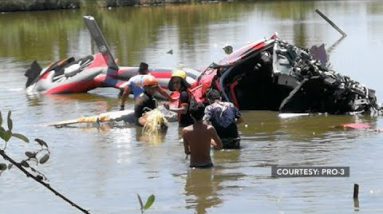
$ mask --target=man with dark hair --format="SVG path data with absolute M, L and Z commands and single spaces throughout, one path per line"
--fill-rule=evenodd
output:
M 176 107 L 169 107 L 168 103 L 163 106 L 171 111 L 176 112 L 178 115 L 179 128 L 180 127 L 182 128 L 193 124 L 193 120 L 190 116 L 189 112 L 190 106 L 192 99 L 192 94 L 187 89 L 191 86 L 190 85 L 186 80 L 187 75 L 185 71 L 176 69 L 178 70 L 176 70 L 172 72 L 172 76 L 168 84 L 168 89 L 174 93 L 178 93 L 179 95 L 178 102 L 178 106 Z
M 153 76 L 149 74 L 148 65 L 147 63 L 141 62 L 139 66 L 138 73 L 138 74 L 130 78 L 126 84 L 126 85 L 122 94 L 121 99 L 120 110 L 124 110 L 125 106 L 125 103 L 130 93 L 133 93 L 134 99 L 135 99 L 142 94 L 144 90 L 143 88 L 143 84 L 146 78 L 148 78 L 153 77 Z M 158 87 L 158 92 L 163 96 L 169 100 L 171 100 L 170 96 L 165 90 L 160 87 Z
M 239 110 L 230 102 L 225 102 L 221 101 L 221 97 L 220 92 L 214 89 L 210 89 L 206 96 L 210 104 L 205 109 L 205 115 L 203 120 L 212 125 L 216 130 L 223 143 L 223 147 L 229 149 L 236 149 L 240 148 L 240 141 L 238 132 L 237 123 L 243 122 Z
M 190 154 L 190 167 L 203 168 L 209 168 L 213 166 L 210 155 L 210 148 L 212 147 L 219 150 L 222 149 L 222 143 L 213 126 L 204 124 L 202 120 L 204 113 L 204 105 L 199 103 L 192 107 L 191 105 L 190 114 L 195 123 L 182 129 L 182 138 L 183 136 L 185 154 Z

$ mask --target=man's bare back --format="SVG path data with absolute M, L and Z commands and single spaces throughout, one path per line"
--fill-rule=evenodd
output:
M 213 126 L 204 124 L 201 119 L 201 121 L 196 121 L 194 124 L 184 128 L 182 132 L 182 135 L 184 142 L 185 153 L 191 155 L 190 163 L 190 167 L 209 167 L 213 166 L 210 155 L 210 149 L 212 145 L 216 149 L 222 149 L 222 143 Z

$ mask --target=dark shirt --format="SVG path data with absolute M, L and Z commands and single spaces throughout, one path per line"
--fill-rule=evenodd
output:
M 227 127 L 223 127 L 218 124 L 219 123 L 213 122 L 212 121 L 212 126 L 216 129 L 218 136 L 222 139 L 220 140 L 227 138 L 237 138 L 239 137 L 238 130 L 236 123 L 232 123 Z
M 136 122 L 138 125 L 138 119 L 146 112 L 156 108 L 156 102 L 152 95 L 149 94 L 144 91 L 136 100 L 135 102 L 134 113 L 136 118 Z
M 209 105 L 205 108 L 205 113 L 204 120 L 206 121 L 210 121 L 213 126 L 216 130 L 221 139 L 224 138 L 236 138 L 239 136 L 238 133 L 238 129 L 236 123 L 236 119 L 240 118 L 240 116 L 241 116 L 239 111 L 232 103 L 228 102 L 223 102 L 219 101 Z
M 183 103 L 187 103 L 189 107 L 188 106 L 187 113 L 185 114 L 180 114 L 179 117 L 179 126 L 181 127 L 185 127 L 190 125 L 194 123 L 194 122 L 189 113 L 190 105 L 190 96 L 188 92 L 186 91 L 182 91 L 180 95 L 179 101 L 179 108 Z

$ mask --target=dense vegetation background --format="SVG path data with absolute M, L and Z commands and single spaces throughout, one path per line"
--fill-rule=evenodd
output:
M 138 5 L 150 5 L 168 3 L 177 3 L 198 2 L 205 1 L 203 0 L 0 0 L 0 12 L 20 11 L 41 10 L 64 9 L 71 9 L 90 6 L 107 7 L 129 6 Z

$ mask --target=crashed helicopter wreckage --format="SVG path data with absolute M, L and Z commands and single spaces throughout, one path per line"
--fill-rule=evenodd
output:
M 241 110 L 266 110 L 279 111 L 285 113 L 315 113 L 326 112 L 332 114 L 363 113 L 378 114 L 382 111 L 377 102 L 375 91 L 364 86 L 348 77 L 335 72 L 327 66 L 327 58 L 323 45 L 316 51 L 300 48 L 282 40 L 275 34 L 271 38 L 249 44 L 232 53 L 223 59 L 217 64 L 213 63 L 202 72 L 189 68 L 184 69 L 187 74 L 187 81 L 192 84 L 191 92 L 198 102 L 206 102 L 205 95 L 210 88 L 218 89 L 221 93 L 224 100 L 233 102 Z M 111 87 L 122 89 L 130 77 L 137 74 L 138 67 L 120 67 L 116 64 L 104 37 L 93 17 L 85 16 L 84 20 L 100 52 L 94 55 L 77 60 L 70 58 L 57 62 L 43 69 L 36 63 L 32 63 L 31 67 L 25 74 L 28 78 L 26 85 L 27 93 L 53 94 L 86 92 L 98 87 Z M 151 74 L 158 78 L 161 86 L 166 88 L 173 69 L 152 69 Z
M 364 86 L 348 77 L 335 72 L 327 66 L 327 56 L 324 49 L 324 45 L 310 50 L 300 48 L 279 39 L 275 33 L 270 39 L 250 44 L 229 55 L 217 64 L 213 63 L 201 74 L 194 85 L 200 88 L 194 91 L 194 95 L 200 100 L 205 100 L 204 96 L 210 88 L 218 89 L 222 94 L 223 99 L 232 102 L 241 110 L 271 110 L 283 113 L 325 113 L 335 114 L 362 113 L 379 114 L 381 110 L 377 103 L 375 91 Z
M 275 33 L 271 38 L 249 44 L 226 57 L 217 64 L 213 63 L 199 77 L 194 85 L 203 85 L 193 92 L 200 100 L 204 100 L 204 96 L 209 88 L 215 88 L 221 91 L 224 100 L 231 101 L 241 110 L 271 110 L 283 113 L 299 113 L 307 115 L 309 113 L 319 113 L 342 114 L 368 113 L 372 115 L 378 115 L 382 114 L 382 109 L 377 103 L 375 91 L 364 86 L 348 77 L 335 72 L 328 65 L 328 57 L 323 45 L 318 47 L 314 46 L 310 50 L 298 47 L 281 40 Z M 342 35 L 341 39 L 337 41 L 337 44 L 347 36 L 339 27 L 320 11 L 316 9 L 317 13 Z

